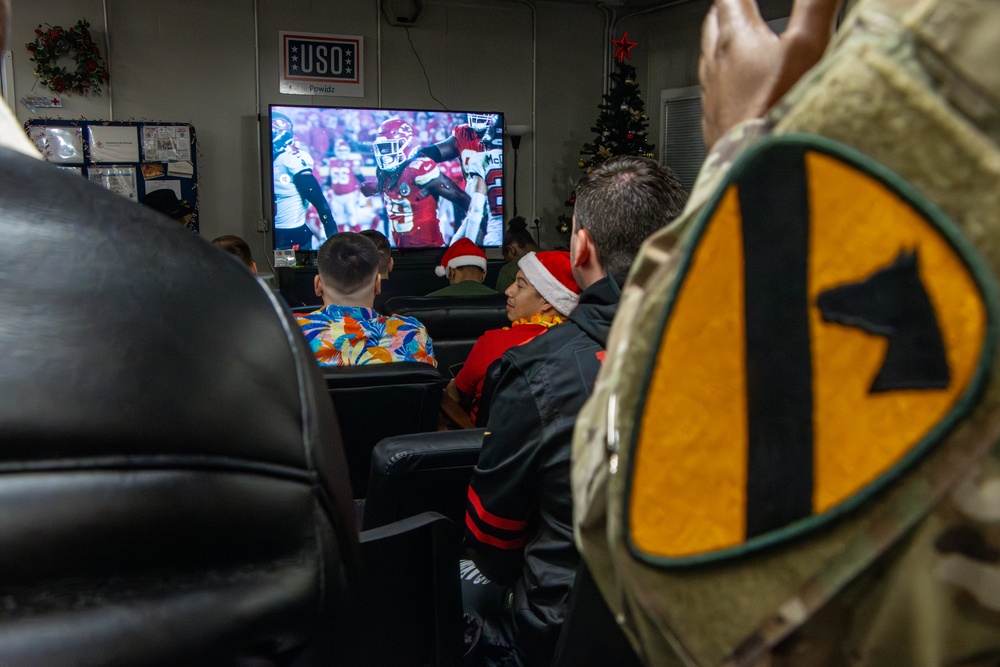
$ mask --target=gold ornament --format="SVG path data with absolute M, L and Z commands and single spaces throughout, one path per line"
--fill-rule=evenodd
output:
M 584 168 L 585 164 L 585 161 L 582 159 L 580 159 L 578 163 L 578 167 L 580 168 Z
M 611 155 L 611 151 L 606 146 L 602 146 L 598 151 L 599 156 L 605 159 L 609 158 Z

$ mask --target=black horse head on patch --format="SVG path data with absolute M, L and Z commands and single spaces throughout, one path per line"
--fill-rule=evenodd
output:
M 919 264 L 917 250 L 900 252 L 892 263 L 859 282 L 832 288 L 819 294 L 817 304 L 825 321 L 859 328 L 869 333 L 887 337 L 889 345 L 884 362 L 870 388 L 870 393 L 907 389 L 936 389 L 948 387 L 950 375 L 943 341 L 933 306 L 919 276 Z

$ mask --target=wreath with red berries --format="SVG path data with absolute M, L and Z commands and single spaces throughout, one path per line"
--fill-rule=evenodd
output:
M 48 30 L 44 30 L 41 24 L 35 30 L 36 39 L 26 44 L 26 49 L 32 54 L 31 61 L 35 63 L 34 73 L 42 85 L 57 93 L 69 92 L 83 94 L 93 91 L 100 92 L 102 83 L 108 81 L 109 74 L 104 60 L 97 45 L 93 42 L 89 29 L 89 23 L 84 19 L 80 19 L 72 28 L 66 29 L 59 26 L 48 26 Z M 70 54 L 76 61 L 75 71 L 58 65 L 59 57 Z

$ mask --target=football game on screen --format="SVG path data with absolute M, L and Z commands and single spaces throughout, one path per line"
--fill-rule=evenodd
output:
M 396 249 L 445 247 L 464 236 L 480 246 L 501 246 L 503 222 L 503 166 L 502 143 L 503 114 L 496 112 L 469 112 L 289 106 L 270 106 L 273 174 L 274 236 L 275 249 L 316 250 L 332 233 L 376 229 L 385 234 Z

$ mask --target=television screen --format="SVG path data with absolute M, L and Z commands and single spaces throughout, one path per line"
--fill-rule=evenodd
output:
M 482 246 L 501 246 L 503 223 L 503 113 L 475 111 L 441 111 L 270 105 L 269 117 L 272 137 L 274 249 L 316 250 L 328 236 L 339 231 L 379 230 L 388 237 L 393 247 L 402 249 L 439 248 L 465 237 Z

